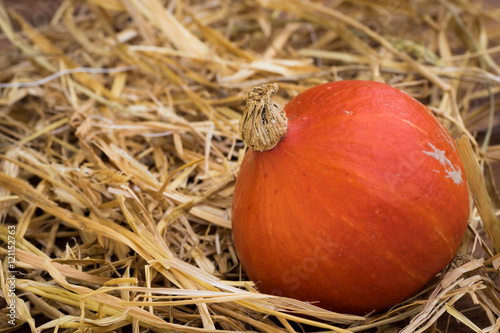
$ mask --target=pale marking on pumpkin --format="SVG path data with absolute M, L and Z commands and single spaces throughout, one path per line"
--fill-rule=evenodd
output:
M 452 148 L 455 148 L 454 142 L 453 141 L 449 135 L 448 132 L 443 125 L 439 122 L 437 122 L 436 126 L 438 127 L 439 131 L 439 135 L 449 143 Z
M 453 141 L 445 127 L 438 121 L 433 122 L 438 129 L 439 135 L 439 136 L 449 143 L 452 148 L 456 148 Z M 431 116 L 437 120 L 436 116 L 434 114 L 431 109 L 426 106 L 412 96 L 404 92 L 406 94 L 419 104 L 424 107 Z
M 427 134 L 423 129 L 417 126 L 410 121 L 405 119 L 402 119 L 402 121 L 406 123 L 416 129 L 420 132 L 426 134 Z
M 438 135 L 442 140 L 447 142 L 454 150 L 455 147 L 454 143 L 453 141 L 449 135 L 446 129 L 438 122 L 435 126 L 436 126 Z
M 385 259 L 386 259 L 396 265 L 401 267 L 403 271 L 407 273 L 410 277 L 416 280 L 422 280 L 422 278 L 418 271 L 416 272 L 412 271 L 412 266 L 410 266 L 405 262 L 399 259 L 397 255 L 391 251 L 386 249 L 384 250 L 381 248 L 374 248 L 374 251 L 379 253 L 381 257 L 385 255 Z M 370 244 L 373 240 L 366 231 L 360 228 L 359 225 L 353 222 L 345 216 L 341 216 L 341 219 L 345 222 L 352 228 L 359 232 L 359 234 L 363 236 L 364 240 Z M 331 212 L 331 211 L 326 205 L 325 207 Z
M 445 236 L 441 230 L 436 226 L 435 225 L 434 230 L 441 238 L 448 247 L 448 248 L 450 251 L 450 256 L 453 257 L 454 257 L 453 245 L 450 242 Z
M 422 150 L 423 153 L 434 158 L 444 166 L 446 173 L 446 177 L 452 179 L 455 184 L 459 185 L 463 182 L 461 170 L 453 165 L 449 159 L 445 156 L 445 152 L 438 149 L 430 143 L 427 144 L 435 151 L 426 151 Z
M 397 253 L 392 252 L 390 249 L 385 249 L 382 247 L 376 247 L 372 249 L 382 258 L 385 256 L 386 259 L 392 263 L 400 267 L 403 272 L 404 272 L 412 278 L 416 280 L 423 281 L 424 279 L 421 275 L 419 271 L 414 270 L 413 266 L 402 260 L 398 257 Z M 331 208 L 330 204 L 324 195 L 318 195 L 318 200 L 323 201 L 323 206 L 328 213 L 332 216 L 338 216 L 341 220 L 345 222 L 347 226 L 358 232 L 361 239 L 369 244 L 371 244 L 373 241 L 369 234 L 363 226 L 362 228 L 362 224 L 353 222 L 350 218 L 344 215 L 339 215 L 336 211 Z M 366 193 L 369 197 L 371 192 L 379 194 L 377 191 L 370 190 L 365 187 L 362 188 L 367 191 Z M 319 162 L 324 164 L 324 162 L 318 161 Z M 314 186 L 312 189 L 315 190 Z

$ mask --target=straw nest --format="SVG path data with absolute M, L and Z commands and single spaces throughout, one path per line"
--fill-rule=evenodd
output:
M 241 331 L 431 332 L 448 330 L 453 324 L 479 332 L 499 332 L 500 304 L 494 280 L 500 266 L 499 198 L 495 189 L 492 165 L 500 158 L 499 146 L 494 146 L 495 96 L 500 92 L 500 67 L 494 60 L 500 50 L 500 12 L 469 0 L 361 1 L 250 0 L 246 1 L 64 0 L 45 23 L 35 27 L 15 12 L 0 4 L 0 27 L 12 46 L 0 55 L 0 201 L 1 277 L 0 330 L 7 333 L 24 325 L 32 331 L 177 331 L 188 332 Z M 329 312 L 307 303 L 258 293 L 241 270 L 231 239 L 230 208 L 235 176 L 246 149 L 237 130 L 246 91 L 261 83 L 280 82 L 279 104 L 311 86 L 340 79 L 363 79 L 387 82 L 427 104 L 457 140 L 466 168 L 470 188 L 474 201 L 468 230 L 456 259 L 419 294 L 388 311 L 363 317 Z

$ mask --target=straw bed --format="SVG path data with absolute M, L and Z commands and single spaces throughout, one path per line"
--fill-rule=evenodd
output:
M 496 96 L 500 93 L 500 11 L 489 2 L 459 1 L 343 1 L 263 0 L 253 1 L 66 0 L 38 26 L 0 2 L 0 26 L 3 41 L 11 44 L 0 53 L 0 239 L 1 268 L 0 329 L 4 333 L 16 330 L 110 332 L 140 331 L 171 332 L 253 331 L 272 332 L 327 331 L 344 332 L 437 332 L 452 331 L 499 332 L 500 305 L 497 274 L 500 267 L 500 228 L 498 221 L 500 202 L 493 178 L 500 155 L 495 129 L 498 124 Z M 342 79 L 363 79 L 387 82 L 427 104 L 457 141 L 474 201 L 468 230 L 456 259 L 419 294 L 388 311 L 363 317 L 326 311 L 308 303 L 258 293 L 240 267 L 231 239 L 230 207 L 235 178 L 246 149 L 237 130 L 245 94 L 252 86 L 277 81 L 281 89 L 275 99 L 282 105 L 309 86 Z M 10 304 L 15 304 L 15 319 L 11 317 Z

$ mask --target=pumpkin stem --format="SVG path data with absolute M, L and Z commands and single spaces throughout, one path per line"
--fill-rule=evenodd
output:
M 249 147 L 253 150 L 262 152 L 274 148 L 285 135 L 287 131 L 287 118 L 284 109 L 278 104 L 271 99 L 279 89 L 277 82 L 263 85 L 254 88 L 249 91 L 244 99 L 246 103 L 242 117 L 239 123 L 239 128 L 243 139 Z

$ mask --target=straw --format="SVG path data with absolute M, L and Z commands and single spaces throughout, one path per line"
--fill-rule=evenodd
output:
M 12 322 L 7 307 L 0 309 L 0 330 L 61 331 L 106 332 L 110 331 L 201 332 L 251 331 L 270 332 L 445 332 L 450 321 L 469 331 L 498 332 L 500 328 L 500 305 L 497 273 L 500 268 L 500 199 L 495 183 L 500 154 L 497 135 L 498 121 L 496 97 L 500 94 L 499 35 L 500 11 L 488 2 L 458 1 L 350 1 L 258 0 L 254 1 L 63 0 L 52 17 L 36 27 L 32 16 L 23 17 L 0 2 L 0 40 L 11 45 L 0 53 L 0 292 L 6 305 L 15 302 L 15 317 Z M 238 129 L 247 91 L 256 86 L 277 81 L 280 88 L 275 99 L 281 106 L 302 91 L 325 82 L 345 79 L 377 80 L 395 86 L 427 105 L 455 139 L 463 161 L 471 195 L 471 215 L 466 235 L 454 260 L 415 296 L 383 312 L 364 316 L 326 311 L 311 303 L 259 293 L 257 285 L 246 277 L 236 254 L 231 233 L 231 201 L 241 162 L 246 150 Z M 12 267 L 15 271 L 15 294 L 9 292 Z M 7 247 L 15 239 L 15 254 Z M 15 255 L 15 267 L 8 263 Z

